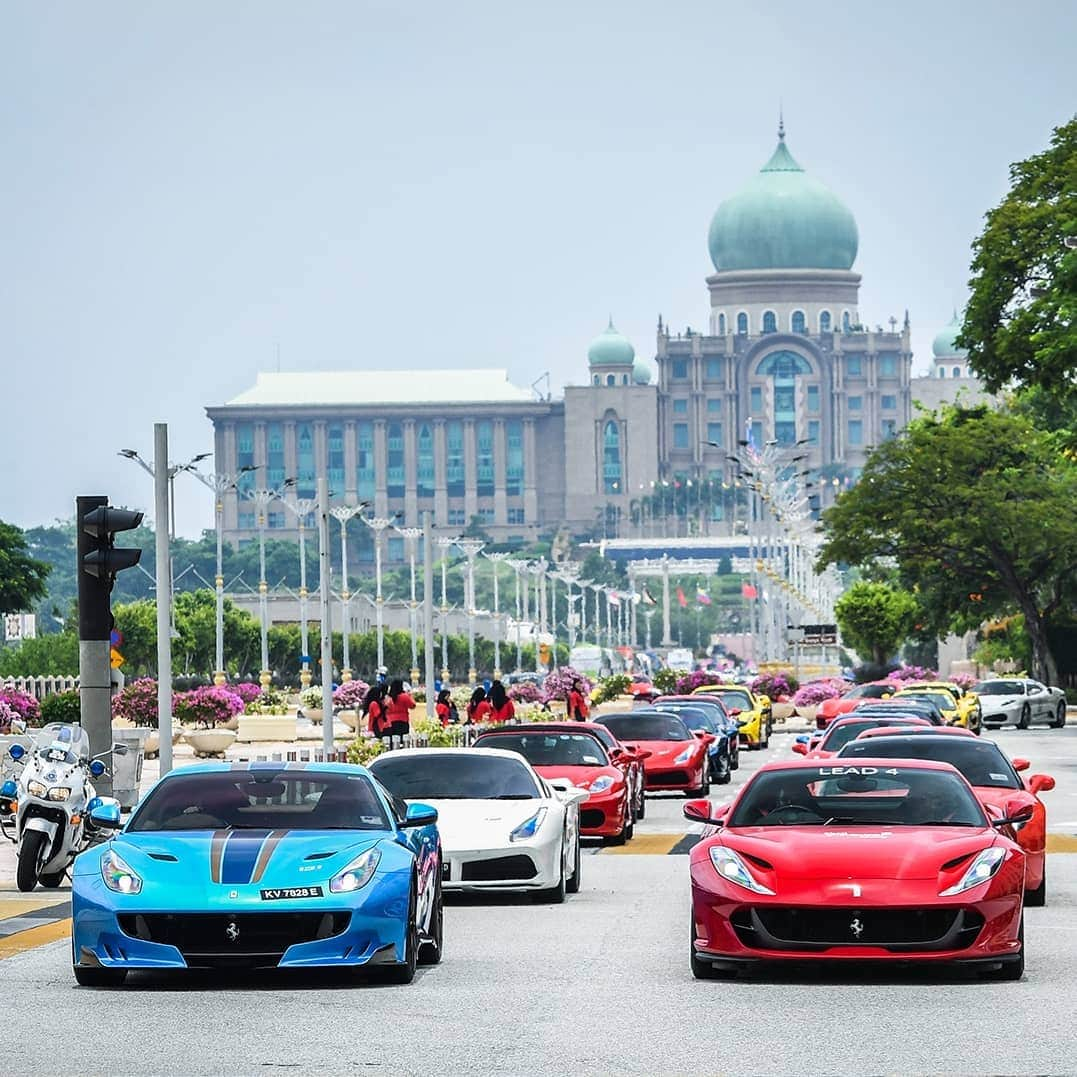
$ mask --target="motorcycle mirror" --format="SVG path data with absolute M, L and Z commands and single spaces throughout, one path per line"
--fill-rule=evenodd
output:
M 101 802 L 90 811 L 89 816 L 91 823 L 95 826 L 102 829 L 117 829 L 122 825 L 120 806 L 118 802 L 109 798 L 101 798 Z
M 126 744 L 118 743 L 113 745 L 112 750 L 113 754 L 122 756 L 128 754 L 128 747 Z

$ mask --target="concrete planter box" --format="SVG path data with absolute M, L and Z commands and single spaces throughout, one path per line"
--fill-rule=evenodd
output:
M 297 738 L 297 721 L 294 715 L 269 716 L 265 715 L 244 715 L 239 717 L 239 727 L 235 738 L 243 742 L 294 742 Z
M 225 729 L 215 728 L 206 730 L 200 729 L 188 730 L 185 734 L 185 739 L 198 757 L 218 757 L 223 756 L 226 750 L 234 743 L 236 736 L 235 732 Z
M 808 723 L 809 725 L 814 724 L 819 705 L 796 705 L 795 710 L 797 715 Z
M 774 702 L 772 705 L 772 714 L 775 721 L 785 721 L 793 716 L 796 709 L 792 703 L 787 703 Z

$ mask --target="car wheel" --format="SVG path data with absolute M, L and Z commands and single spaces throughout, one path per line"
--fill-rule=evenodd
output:
M 715 784 L 727 784 L 731 782 L 732 778 L 731 760 L 727 757 L 724 762 L 724 766 L 720 767 L 719 771 L 715 779 Z
M 1065 701 L 1060 701 L 1058 705 L 1053 725 L 1056 728 L 1063 728 L 1066 723 L 1066 710 L 1067 710 Z
M 581 853 L 579 835 L 577 832 L 576 850 L 574 860 L 574 868 L 571 878 L 566 881 L 566 891 L 569 893 L 578 893 L 581 885 Z
M 564 902 L 567 890 L 564 863 L 564 851 L 562 846 L 560 861 L 560 880 L 555 886 L 535 891 L 532 896 L 535 903 L 542 904 L 548 903 L 559 904 Z
M 1016 981 L 1022 978 L 1024 970 L 1024 923 L 1022 915 L 1019 931 L 1020 950 L 1016 959 L 1003 964 L 1000 968 L 994 969 L 984 974 L 986 978 L 1003 981 Z
M 732 747 L 730 754 L 730 769 L 735 770 L 739 769 L 739 743 Z
M 1047 904 L 1046 897 L 1046 858 L 1045 856 L 1043 872 L 1040 885 L 1034 889 L 1026 890 L 1024 894 L 1024 903 L 1025 907 L 1043 907 Z
M 407 985 L 413 981 L 418 963 L 419 935 L 416 919 L 417 907 L 415 884 L 413 880 L 407 920 L 404 963 L 382 967 L 378 970 L 384 982 L 399 985 Z
M 38 880 L 38 872 L 43 860 L 47 836 L 39 830 L 23 831 L 18 853 L 16 880 L 18 889 L 23 892 L 29 892 L 34 890 Z
M 1023 707 L 1017 724 L 1017 728 L 1023 730 L 1027 730 L 1029 727 L 1031 719 L 1031 713 L 1029 705 L 1026 703 Z
M 74 966 L 72 970 L 76 981 L 82 987 L 116 987 L 123 986 L 128 971 L 121 969 Z
M 766 750 L 769 746 L 769 732 L 764 726 L 761 732 L 761 739 L 758 745 L 759 750 Z
M 429 938 L 420 948 L 418 956 L 418 963 L 425 966 L 435 965 L 441 962 L 443 950 L 443 899 L 441 875 L 442 869 L 440 859 L 437 866 L 438 873 L 435 888 L 434 906 L 431 915 Z
M 714 980 L 726 978 L 727 974 L 716 969 L 711 962 L 699 960 L 696 956 L 695 949 L 695 933 L 694 916 L 690 912 L 690 965 L 693 977 L 700 980 Z
M 645 818 L 646 814 L 646 802 L 644 786 L 641 784 L 639 790 L 638 803 L 636 813 L 636 819 L 641 820 Z
M 710 791 L 709 762 L 701 768 L 700 779 L 701 783 L 697 788 L 686 792 L 686 797 L 707 797 Z

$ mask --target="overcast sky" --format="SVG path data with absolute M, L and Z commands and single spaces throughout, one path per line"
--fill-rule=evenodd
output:
M 0 103 L 6 219 L 0 237 L 0 307 L 6 458 L 0 478 L 0 517 L 27 526 L 71 515 L 77 493 L 107 493 L 115 502 L 151 508 L 150 479 L 115 451 L 130 446 L 152 455 L 152 422 L 168 420 L 177 460 L 213 447 L 204 405 L 224 402 L 250 385 L 260 369 L 292 370 L 503 366 L 524 386 L 548 371 L 555 387 L 586 378 L 586 346 L 611 315 L 640 352 L 652 356 L 659 312 L 677 329 L 707 326 L 707 230 L 712 212 L 772 153 L 781 99 L 792 153 L 848 203 L 860 226 L 861 317 L 872 325 L 911 310 L 918 372 L 928 361 L 931 338 L 965 296 L 970 241 L 1007 187 L 1009 163 L 1042 149 L 1077 103 L 1077 4 L 1064 0 L 872 3 L 696 0 L 448 3 L 369 0 L 338 2 L 33 2 L 3 4 L 0 14 Z M 189 478 L 177 485 L 180 531 L 191 536 L 213 523 L 209 492 Z

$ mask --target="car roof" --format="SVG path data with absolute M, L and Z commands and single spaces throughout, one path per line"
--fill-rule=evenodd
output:
M 887 726 L 866 730 L 859 735 L 857 739 L 877 739 L 884 736 L 891 737 L 915 735 L 919 740 L 926 736 L 952 736 L 970 737 L 977 739 L 975 734 L 963 727 L 949 726 L 916 725 L 904 727 L 898 726 Z M 894 730 L 901 730 L 900 734 Z
M 755 772 L 758 774 L 778 770 L 809 770 L 841 764 L 828 759 L 807 759 L 799 758 L 785 758 L 766 763 Z M 951 763 L 935 760 L 914 759 L 905 761 L 911 768 L 953 772 L 958 773 Z M 892 758 L 882 757 L 870 757 L 858 758 L 857 765 L 877 765 L 881 767 L 892 767 L 896 761 Z
M 296 771 L 307 770 L 323 772 L 354 773 L 358 772 L 367 773 L 367 768 L 357 764 L 333 762 L 301 761 L 278 761 L 257 760 L 253 761 L 219 762 L 209 761 L 180 766 L 167 773 L 160 780 L 168 780 L 173 778 L 200 774 L 229 772 L 238 773 L 268 771 L 278 772 L 283 770 Z
M 578 722 L 566 722 L 564 723 L 523 723 L 484 730 L 477 734 L 474 743 L 489 737 L 524 735 L 530 732 L 584 735 L 599 741 L 599 736 L 590 723 L 586 725 Z
M 863 721 L 883 721 L 891 718 L 901 721 L 913 722 L 924 721 L 919 715 L 906 715 L 898 713 L 891 714 L 855 713 L 843 715 L 832 720 L 827 725 L 826 730 Z
M 465 748 L 429 748 L 398 749 L 381 754 L 372 761 L 372 766 L 380 761 L 415 756 L 429 757 L 434 755 L 449 756 L 462 756 L 471 757 L 477 754 L 526 762 L 518 752 L 502 749 L 469 747 Z

